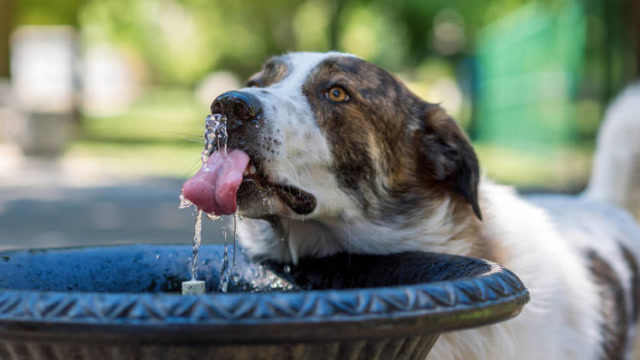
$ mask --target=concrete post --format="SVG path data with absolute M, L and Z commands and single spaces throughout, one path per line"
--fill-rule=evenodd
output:
M 73 131 L 74 118 L 77 112 L 77 38 L 74 28 L 67 26 L 26 26 L 16 29 L 11 38 L 11 79 L 16 106 L 24 115 L 17 126 L 15 140 L 26 155 L 56 155 L 63 150 L 70 139 Z

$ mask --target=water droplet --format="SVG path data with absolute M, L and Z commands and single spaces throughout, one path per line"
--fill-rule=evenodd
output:
M 289 274 L 291 271 L 291 267 L 289 265 L 285 265 L 283 269 L 285 273 Z
M 181 194 L 179 198 L 180 200 L 179 210 L 180 209 L 188 208 L 194 204 L 189 201 L 189 200 L 185 198 L 183 194 Z
M 205 151 L 203 152 L 208 157 L 212 151 L 217 150 L 226 151 L 228 138 L 227 127 L 227 119 L 224 115 L 218 114 L 211 114 L 206 117 L 205 122 Z M 213 148 L 215 144 L 216 149 Z
M 209 213 L 206 214 L 207 218 L 208 218 L 213 221 L 219 220 L 221 218 L 220 216 Z

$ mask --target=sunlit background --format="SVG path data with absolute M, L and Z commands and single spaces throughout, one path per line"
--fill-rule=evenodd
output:
M 197 170 L 202 143 L 203 121 L 212 100 L 220 93 L 240 86 L 268 57 L 290 51 L 343 51 L 357 54 L 399 75 L 414 91 L 428 101 L 441 103 L 471 135 L 484 169 L 491 178 L 526 189 L 578 192 L 587 182 L 596 132 L 607 103 L 640 73 L 640 2 L 633 0 L 460 1 L 420 0 L 389 1 L 289 0 L 215 0 L 0 0 L 0 247 L 75 245 L 85 243 L 155 242 L 190 243 L 191 212 L 176 209 L 181 182 Z

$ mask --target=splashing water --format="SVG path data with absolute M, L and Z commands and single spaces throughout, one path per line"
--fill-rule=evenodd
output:
M 215 149 L 221 149 L 226 152 L 227 148 L 227 140 L 228 138 L 226 126 L 227 118 L 220 114 L 212 114 L 205 117 L 205 135 L 204 133 L 205 144 L 204 149 L 201 154 L 202 167 L 205 167 L 209 157 Z M 191 280 L 197 280 L 197 258 L 201 242 L 202 224 L 202 211 L 198 210 L 196 218 L 193 241 L 192 252 L 191 275 Z M 187 199 L 181 193 L 179 209 L 183 209 L 193 206 L 193 203 Z M 205 214 L 209 219 L 216 220 L 221 217 L 211 214 Z
M 226 228 L 223 229 L 224 240 L 223 261 L 220 273 L 220 292 L 228 292 L 229 283 L 235 285 L 240 281 L 240 276 L 237 270 L 236 265 L 237 241 L 237 230 L 238 222 L 240 218 L 237 211 L 234 215 L 233 232 L 233 251 L 231 265 L 229 267 L 228 250 L 228 237 Z
M 183 194 L 182 193 L 179 197 L 180 200 L 179 209 L 184 209 L 193 206 L 193 203 L 187 199 L 185 198 Z
M 226 154 L 228 137 L 227 128 L 227 119 L 224 115 L 218 114 L 210 114 L 205 119 L 205 132 L 204 136 L 205 140 L 205 148 L 202 154 L 203 167 L 204 167 L 208 158 L 214 150 L 223 150 Z
M 228 138 L 227 127 L 227 119 L 224 115 L 218 114 L 212 114 L 205 117 L 204 149 L 201 154 L 201 160 L 203 169 L 207 166 L 207 161 L 214 151 L 223 151 L 226 155 Z M 233 254 L 231 266 L 229 267 L 227 229 L 223 228 L 224 243 L 223 260 L 222 266 L 220 272 L 220 284 L 219 291 L 227 293 L 230 282 L 236 284 L 240 278 L 236 268 L 237 238 L 237 231 L 238 221 L 242 221 L 242 216 L 236 212 L 234 216 L 233 239 Z M 197 256 L 201 242 L 202 222 L 202 211 L 198 210 L 194 232 L 193 249 L 193 254 L 191 268 L 191 274 L 192 280 L 196 280 L 197 274 Z M 187 199 L 181 193 L 179 208 L 187 208 L 195 205 Z M 221 218 L 217 215 L 206 213 L 206 217 L 214 221 Z
M 228 138 L 227 127 L 227 119 L 224 115 L 218 114 L 213 114 L 206 117 L 205 122 L 205 149 L 202 155 L 203 167 L 206 166 L 206 162 L 211 154 L 214 150 L 223 151 L 226 155 L 227 149 L 227 142 Z M 234 242 L 233 253 L 233 259 L 231 268 L 229 267 L 228 254 L 228 246 L 227 233 L 226 229 L 223 230 L 224 240 L 224 247 L 223 262 L 220 274 L 220 292 L 227 292 L 230 280 L 235 282 L 237 275 L 235 275 L 236 253 L 237 231 L 237 211 L 234 220 L 234 225 L 233 238 Z M 209 214 L 206 216 L 215 221 L 221 217 Z

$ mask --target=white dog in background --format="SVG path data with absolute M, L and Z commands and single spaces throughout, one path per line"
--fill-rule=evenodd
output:
M 638 207 L 639 174 L 640 92 L 637 87 L 627 91 L 608 113 L 600 140 L 593 181 L 584 196 L 543 196 L 522 198 L 512 189 L 480 178 L 477 158 L 466 136 L 440 106 L 423 101 L 411 92 L 393 75 L 352 55 L 336 53 L 294 53 L 270 59 L 260 72 L 251 78 L 247 88 L 221 95 L 212 103 L 212 112 L 228 116 L 229 154 L 216 150 L 207 162 L 208 172 L 202 171 L 183 185 L 184 195 L 203 210 L 225 215 L 239 209 L 246 219 L 240 223 L 240 242 L 251 256 L 295 263 L 301 257 L 324 256 L 339 252 L 387 254 L 408 251 L 428 251 L 486 258 L 506 266 L 521 278 L 530 291 L 531 301 L 517 318 L 499 324 L 443 334 L 433 348 L 428 359 L 466 359 L 577 360 L 630 359 L 640 299 L 640 229 L 627 212 L 609 204 Z
M 636 218 L 640 221 L 640 81 L 628 88 L 612 103 L 607 112 L 598 137 L 597 148 L 592 175 L 586 196 L 597 200 L 614 204 L 620 207 L 629 209 Z

